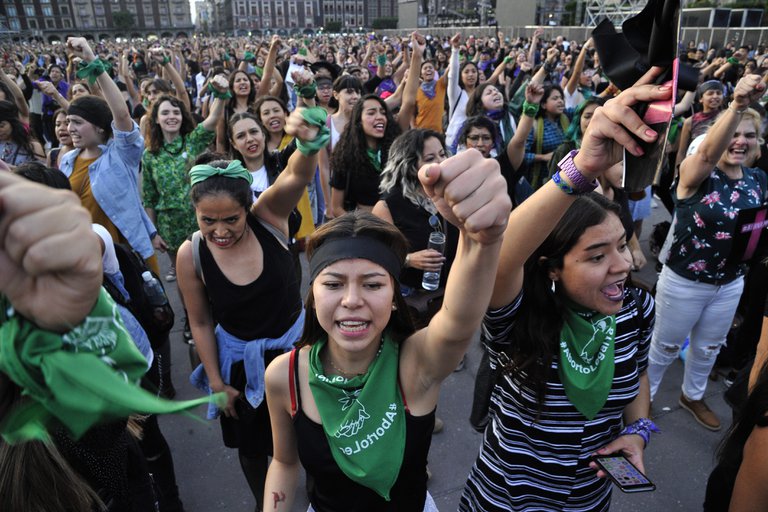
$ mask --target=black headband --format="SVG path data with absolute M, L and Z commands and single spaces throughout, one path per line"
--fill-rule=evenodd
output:
M 312 282 L 323 269 L 331 264 L 344 259 L 366 259 L 381 266 L 391 274 L 395 279 L 399 279 L 399 277 L 403 262 L 388 245 L 374 238 L 362 236 L 363 237 L 337 238 L 331 239 L 319 246 L 313 253 L 309 262 L 310 282 Z
M 81 117 L 86 121 L 108 132 L 111 130 L 112 114 L 108 107 L 106 108 L 98 108 L 100 105 L 89 102 L 85 105 L 80 102 L 72 102 L 67 110 L 67 115 L 75 115 Z

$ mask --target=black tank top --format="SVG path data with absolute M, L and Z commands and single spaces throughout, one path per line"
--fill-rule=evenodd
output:
M 295 272 L 291 255 L 265 227 L 253 216 L 249 213 L 247 217 L 248 226 L 252 229 L 262 249 L 263 255 L 263 270 L 257 279 L 246 285 L 236 285 L 229 281 L 220 269 L 203 239 L 200 245 L 200 259 L 205 284 L 215 322 L 219 323 L 227 332 L 243 340 L 280 337 L 293 325 L 301 311 L 300 284 Z
M 435 411 L 423 416 L 412 416 L 406 406 L 406 438 L 402 465 L 397 479 L 390 492 L 391 501 L 386 501 L 374 491 L 348 478 L 340 469 L 333 458 L 323 427 L 309 419 L 302 410 L 298 374 L 298 363 L 293 365 L 294 372 L 293 379 L 296 384 L 297 412 L 293 419 L 300 460 L 307 474 L 307 489 L 310 501 L 316 512 L 423 512 L 427 489 L 426 465 L 435 421 Z
M 401 186 L 396 186 L 382 197 L 386 203 L 395 225 L 407 239 L 409 243 L 409 252 L 417 252 L 427 248 L 429 236 L 433 229 L 429 223 L 430 213 L 403 196 Z M 456 256 L 459 234 L 458 229 L 450 223 L 443 223 L 447 227 L 446 246 L 445 252 L 446 260 L 441 272 L 440 285 L 444 287 L 452 264 Z M 423 270 L 408 267 L 403 269 L 400 276 L 400 282 L 412 288 L 421 289 Z M 437 217 L 443 222 L 442 217 Z

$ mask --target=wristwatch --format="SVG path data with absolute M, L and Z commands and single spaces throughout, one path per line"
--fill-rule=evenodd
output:
M 572 192 L 565 191 L 571 194 L 582 194 L 590 192 L 596 189 L 598 185 L 597 180 L 588 181 L 584 175 L 577 169 L 573 160 L 578 153 L 578 150 L 572 150 L 563 157 L 557 164 L 558 172 L 564 174 L 572 184 L 572 187 L 566 187 Z M 559 184 L 557 185 L 564 190 L 566 190 Z

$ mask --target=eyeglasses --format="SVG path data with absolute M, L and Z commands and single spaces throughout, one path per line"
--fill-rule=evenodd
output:
M 494 139 L 489 135 L 469 135 L 468 137 L 467 135 L 467 140 L 473 142 L 490 142 Z

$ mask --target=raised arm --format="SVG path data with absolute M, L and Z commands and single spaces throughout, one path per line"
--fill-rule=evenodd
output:
M 16 82 L 16 81 L 6 74 L 2 66 L 0 66 L 0 79 L 8 88 L 13 96 L 13 100 L 19 111 L 19 115 L 22 119 L 23 122 L 28 122 L 29 118 L 29 106 L 26 101 L 23 93 Z M 11 101 L 11 98 L 6 98 L 7 100 Z
M 111 111 L 115 127 L 120 131 L 127 132 L 131 130 L 134 123 L 127 106 L 120 91 L 108 73 L 104 72 L 99 73 L 96 80 Z M 79 57 L 86 63 L 91 64 L 96 61 L 96 57 L 85 38 L 68 38 L 67 44 L 69 49 L 75 57 Z
M 306 187 L 313 179 L 317 164 L 317 152 L 323 149 L 322 139 L 327 143 L 330 137 L 329 131 L 325 124 L 325 112 L 323 108 L 309 109 L 298 108 L 287 118 L 285 129 L 286 133 L 296 138 L 298 148 L 289 159 L 286 168 L 278 177 L 273 185 L 263 192 L 251 209 L 252 213 L 257 217 L 280 229 L 288 236 L 288 217 L 298 202 Z M 305 115 L 311 119 L 306 120 Z
M 400 111 L 398 115 L 398 123 L 402 131 L 409 130 L 411 121 L 415 114 L 416 104 L 416 99 L 419 86 L 419 82 L 420 70 L 426 45 L 425 38 L 416 32 L 413 32 L 411 38 L 413 49 L 410 66 L 407 79 L 404 86 L 402 103 Z
M 528 62 L 533 66 L 535 66 L 535 55 L 537 50 L 539 37 L 544 33 L 543 28 L 539 27 L 535 29 L 535 30 L 531 40 L 528 56 Z
M 281 41 L 279 35 L 273 35 L 271 41 L 269 50 L 265 62 L 259 88 L 257 92 L 257 97 L 267 95 L 270 90 L 272 77 L 275 71 L 275 67 L 277 58 L 277 53 L 281 46 Z
M 535 115 L 531 116 L 523 112 L 519 119 L 515 133 L 509 142 L 506 149 L 508 157 L 514 169 L 519 169 L 523 162 L 525 154 L 525 147 L 528 135 L 533 127 Z M 532 82 L 526 87 L 525 94 L 525 101 L 530 104 L 538 105 L 543 96 L 544 90 L 542 85 Z
M 219 97 L 215 97 L 209 111 L 208 117 L 201 123 L 207 131 L 216 131 L 217 127 L 223 119 L 224 110 L 227 100 Z M 209 82 L 216 91 L 218 95 L 225 95 L 229 90 L 229 84 L 226 78 L 220 75 L 217 75 Z
M 577 58 L 572 68 L 570 78 L 567 83 L 565 89 L 569 95 L 573 95 L 577 88 L 579 83 L 581 74 L 583 70 L 587 52 L 588 49 L 592 46 L 593 42 L 592 38 L 589 38 L 583 45 Z
M 511 213 L 503 244 L 490 307 L 500 307 L 511 303 L 520 292 L 523 282 L 523 267 L 527 260 L 555 227 L 575 199 L 574 195 L 565 194 L 552 179 Z M 661 100 L 670 96 L 672 88 L 647 85 L 638 85 L 625 91 L 619 96 L 597 109 L 583 138 L 581 149 L 574 159 L 575 167 L 586 181 L 592 181 L 621 159 L 622 146 L 636 156 L 640 156 L 642 151 L 629 132 L 648 142 L 656 139 L 657 135 L 648 128 L 630 107 L 639 101 Z M 654 67 L 639 83 L 646 84 L 653 80 L 659 69 Z M 570 187 L 574 184 L 562 173 L 560 178 Z
M 683 160 L 680 167 L 680 175 L 677 190 L 678 198 L 685 198 L 691 196 L 705 179 L 709 176 L 724 152 L 731 142 L 732 137 L 742 119 L 742 113 L 753 102 L 761 97 L 766 88 L 759 75 L 748 75 L 739 80 L 734 90 L 732 101 L 724 113 L 709 129 L 706 137 L 698 147 L 695 153 Z
M 447 92 L 449 108 L 449 120 L 453 115 L 453 110 L 461 92 L 459 84 L 460 67 L 459 56 L 459 50 L 461 42 L 461 34 L 459 32 L 451 38 L 451 53 L 449 61 L 449 66 L 446 74 L 448 78 Z
M 188 93 L 187 94 L 185 85 L 181 76 L 173 65 L 173 59 L 171 54 L 163 48 L 157 48 L 152 50 L 152 57 L 157 63 L 162 70 L 165 79 L 170 81 L 173 85 L 175 90 L 175 96 L 186 105 L 187 110 L 191 111 L 191 106 Z
M 403 344 L 401 356 L 401 378 L 406 396 L 426 395 L 427 405 L 432 405 L 432 400 L 436 401 L 440 383 L 453 371 L 468 347 L 487 307 L 497 266 L 502 237 L 511 205 L 511 201 L 506 192 L 506 184 L 495 159 L 485 159 L 476 149 L 470 149 L 439 164 L 424 165 L 419 172 L 419 178 L 427 195 L 444 218 L 459 228 L 460 235 L 457 253 L 448 278 L 442 307 L 432 319 L 427 328 L 418 332 Z

